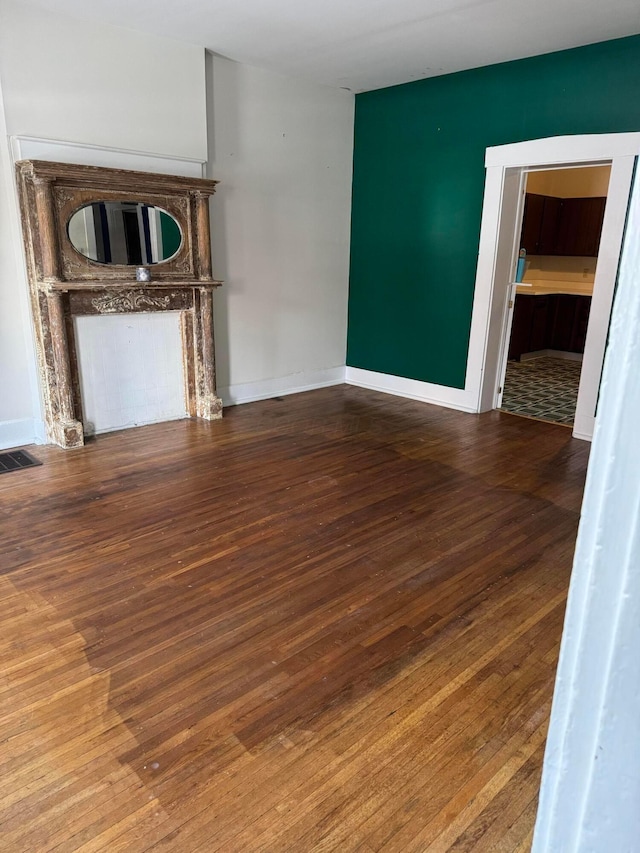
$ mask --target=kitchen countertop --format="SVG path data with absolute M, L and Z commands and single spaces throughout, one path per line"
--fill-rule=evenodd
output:
M 515 294 L 540 295 L 565 294 L 591 296 L 593 292 L 593 282 L 588 281 L 538 280 L 530 282 L 523 282 L 517 285 Z

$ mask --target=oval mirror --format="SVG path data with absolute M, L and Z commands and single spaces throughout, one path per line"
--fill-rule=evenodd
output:
M 97 201 L 82 207 L 71 216 L 67 228 L 69 239 L 75 249 L 84 256 L 98 263 L 141 266 L 163 262 L 176 255 L 182 243 L 182 236 L 179 224 L 174 217 L 161 208 L 141 203 L 122 201 Z

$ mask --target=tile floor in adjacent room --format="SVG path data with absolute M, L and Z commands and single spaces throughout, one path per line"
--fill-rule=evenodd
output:
M 510 413 L 573 426 L 576 405 L 582 362 L 573 360 L 545 356 L 521 361 L 509 361 L 508 363 L 501 409 Z

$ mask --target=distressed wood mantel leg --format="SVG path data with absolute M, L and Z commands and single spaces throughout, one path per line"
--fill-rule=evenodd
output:
M 56 373 L 56 399 L 53 403 L 52 420 L 51 426 L 56 443 L 66 449 L 84 446 L 83 425 L 75 416 L 72 376 L 70 366 L 63 296 L 60 292 L 49 292 L 47 296 L 47 303 L 52 347 Z
M 198 417 L 209 420 L 221 419 L 222 415 L 222 402 L 216 392 L 216 381 L 212 292 L 210 288 L 197 288 L 194 295 L 194 337 L 196 388 L 196 413 Z

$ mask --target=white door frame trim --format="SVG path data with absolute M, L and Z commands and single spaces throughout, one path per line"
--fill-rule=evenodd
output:
M 640 133 L 621 133 L 555 137 L 491 147 L 486 150 L 486 179 L 465 388 L 466 395 L 474 401 L 475 411 L 481 412 L 493 409 L 499 369 L 505 306 L 506 288 L 497 287 L 497 281 L 508 282 L 514 267 L 515 230 L 520 223 L 513 220 L 513 198 L 507 200 L 507 195 L 514 192 L 515 176 L 534 168 L 568 167 L 606 162 L 612 162 L 612 178 L 607 207 L 611 208 L 609 223 L 604 223 L 601 244 L 601 255 L 609 266 L 618 264 L 621 236 L 620 211 L 628 199 L 633 158 L 640 153 Z M 596 336 L 604 349 L 607 334 L 598 329 Z M 618 204 L 612 204 L 616 193 L 626 193 L 626 198 L 618 199 Z M 582 433 L 589 433 L 589 424 L 582 417 Z M 597 394 L 590 398 L 594 408 Z M 505 188 L 509 183 L 511 188 L 505 194 Z M 509 252 L 505 247 L 510 239 Z M 503 218 L 504 206 L 508 208 Z
M 596 271 L 575 415 L 573 437 L 591 439 L 594 433 L 596 410 L 615 288 L 635 161 L 635 156 L 617 156 L 613 158 Z

